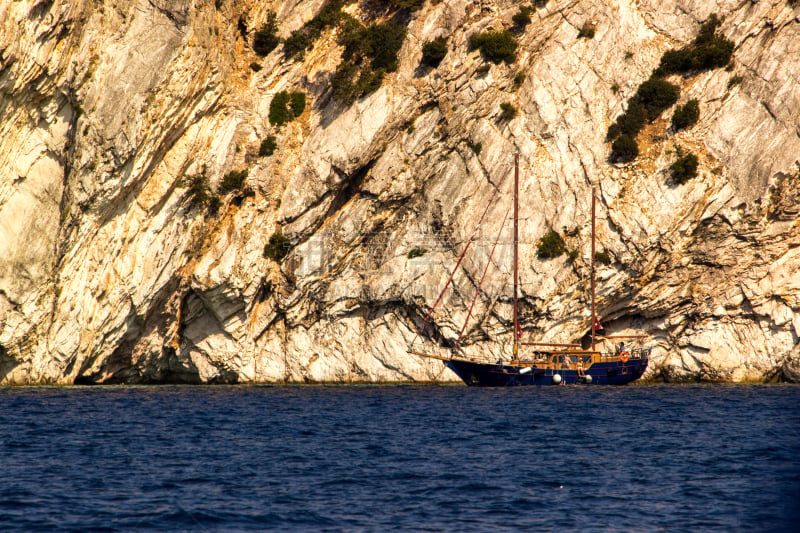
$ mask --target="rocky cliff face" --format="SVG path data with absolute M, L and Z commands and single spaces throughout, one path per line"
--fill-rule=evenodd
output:
M 0 0 L 0 383 L 270 382 L 454 380 L 441 364 L 405 352 L 470 237 L 496 185 L 501 188 L 459 277 L 415 347 L 434 352 L 456 339 L 498 231 L 502 237 L 462 344 L 466 353 L 509 357 L 511 308 L 508 281 L 510 180 L 514 152 L 521 157 L 521 292 L 525 335 L 570 343 L 587 331 L 590 188 L 598 189 L 598 248 L 611 259 L 598 273 L 598 313 L 608 333 L 644 334 L 654 349 L 648 376 L 655 379 L 763 380 L 798 377 L 800 350 L 800 6 L 788 1 L 552 0 L 531 5 L 531 22 L 519 32 L 516 61 L 494 64 L 469 47 L 470 34 L 509 27 L 521 4 L 509 1 L 430 0 L 408 9 L 378 2 L 346 3 L 341 11 L 362 22 L 394 19 L 407 26 L 395 71 L 386 74 L 380 87 L 349 105 L 333 98 L 331 86 L 342 59 L 341 27 L 325 26 L 305 54 L 287 59 L 282 44 L 263 57 L 252 52 L 255 34 L 275 12 L 279 37 L 286 39 L 325 7 L 323 0 L 253 1 L 207 0 Z M 670 129 L 672 107 L 638 134 L 640 156 L 628 164 L 610 164 L 606 132 L 667 51 L 688 45 L 712 13 L 723 18 L 718 32 L 735 44 L 730 66 L 668 78 L 682 89 L 679 104 L 699 100 L 699 122 L 680 132 Z M 303 114 L 279 128 L 269 121 L 270 103 L 280 91 L 303 92 L 307 101 Z M 534 245 L 550 229 L 563 235 L 572 254 L 541 260 Z M 686 151 L 699 156 L 698 176 L 681 184 L 670 178 L 669 166 Z M 437 68 L 420 66 L 423 43 L 445 36 L 448 52 Z M 280 233 L 289 239 L 289 255 L 264 253 L 271 236 Z M 244 183 L 227 187 L 224 176 L 246 170 Z M 271 134 L 278 146 L 270 156 L 259 147 Z M 500 109 L 505 102 L 519 111 L 512 119 Z

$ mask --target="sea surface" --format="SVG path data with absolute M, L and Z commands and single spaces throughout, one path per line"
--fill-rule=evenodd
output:
M 623 387 L 573 387 L 478 389 L 461 386 L 301 386 L 0 388 L 0 531 L 400 531 L 800 531 L 800 387 L 787 385 L 635 385 Z

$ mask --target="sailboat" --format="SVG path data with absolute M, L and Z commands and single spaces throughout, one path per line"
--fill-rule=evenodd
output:
M 590 332 L 578 343 L 523 342 L 519 318 L 519 279 L 518 272 L 519 252 L 518 222 L 519 216 L 519 157 L 517 153 L 514 166 L 513 235 L 513 355 L 510 360 L 487 361 L 463 355 L 458 348 L 458 340 L 447 356 L 413 350 L 413 344 L 422 332 L 445 291 L 452 280 L 471 242 L 468 242 L 446 284 L 409 346 L 409 353 L 419 356 L 441 360 L 450 369 L 468 386 L 500 387 L 508 386 L 589 385 L 623 385 L 634 381 L 642 376 L 648 365 L 651 349 L 641 346 L 625 348 L 624 339 L 641 339 L 645 336 L 606 336 L 596 315 L 595 302 L 595 209 L 596 197 L 594 187 L 592 191 L 591 296 L 591 319 Z M 603 351 L 598 345 L 607 346 L 610 342 L 614 349 Z M 523 354 L 523 349 L 531 351 Z

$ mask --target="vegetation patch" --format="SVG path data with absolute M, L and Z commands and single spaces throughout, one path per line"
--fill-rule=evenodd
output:
M 621 134 L 612 144 L 612 148 L 610 158 L 612 162 L 620 162 L 625 163 L 633 161 L 639 154 L 639 148 L 634 138 L 626 134 Z
M 393 21 L 377 23 L 365 26 L 352 17 L 343 14 L 343 21 L 340 27 L 339 43 L 344 46 L 343 60 L 333 77 L 332 86 L 334 99 L 347 105 L 351 104 L 358 99 L 377 90 L 381 85 L 385 74 L 396 71 L 398 67 L 398 53 L 405 39 L 406 27 Z
M 267 157 L 273 155 L 273 154 L 277 147 L 276 137 L 273 135 L 268 135 L 261 143 L 259 149 L 259 157 Z
M 672 179 L 679 184 L 683 184 L 697 176 L 698 162 L 698 157 L 694 154 L 691 153 L 679 156 L 678 160 L 673 163 L 670 167 Z
M 699 119 L 699 102 L 695 99 L 690 99 L 685 105 L 677 107 L 672 119 L 672 127 L 677 131 L 688 128 L 696 124 Z
M 514 29 L 519 32 L 524 31 L 525 27 L 532 22 L 531 15 L 533 9 L 528 6 L 521 6 L 518 11 L 512 17 L 512 21 L 514 25 Z
M 262 57 L 266 56 L 280 44 L 280 40 L 277 35 L 278 29 L 276 14 L 270 11 L 267 18 L 267 22 L 255 33 L 253 41 L 253 49 L 255 53 Z
M 636 94 L 636 99 L 644 106 L 648 122 L 653 122 L 663 111 L 675 104 L 680 96 L 680 88 L 677 86 L 663 79 L 653 77 L 641 84 Z
M 659 66 L 655 72 L 659 76 L 665 76 L 671 74 L 685 74 L 709 70 L 726 66 L 729 62 L 734 49 L 734 43 L 715 33 L 722 21 L 718 18 L 716 14 L 712 14 L 702 25 L 694 42 L 683 49 L 667 51 L 662 57 Z
M 728 82 L 727 87 L 729 89 L 743 82 L 744 77 L 741 75 L 737 75 L 731 77 Z
M 306 95 L 302 92 L 293 92 L 281 91 L 274 96 L 270 104 L 269 117 L 270 123 L 275 126 L 279 127 L 299 116 L 303 113 L 306 103 Z
M 349 2 L 345 0 L 328 0 L 322 7 L 317 15 L 299 29 L 294 31 L 284 42 L 284 54 L 285 58 L 301 57 L 312 47 L 314 43 L 326 29 L 337 27 L 341 30 L 348 31 L 354 20 L 351 16 L 344 14 L 340 9 Z M 375 16 L 391 11 L 415 11 L 424 5 L 424 0 L 373 0 L 364 3 L 363 8 Z
M 284 56 L 287 58 L 304 55 L 306 51 L 312 47 L 314 43 L 326 29 L 336 27 L 342 19 L 341 9 L 345 2 L 341 0 L 328 0 L 320 10 L 318 14 L 305 24 L 299 29 L 294 31 L 284 42 Z
M 211 196 L 206 181 L 205 171 L 201 174 L 187 177 L 187 196 L 190 198 L 189 203 L 190 207 L 198 206 L 203 207 L 208 205 Z
M 571 262 L 575 262 L 578 258 L 580 254 L 578 249 L 571 249 L 567 252 L 568 260 Z
M 279 231 L 277 231 L 271 235 L 268 242 L 264 248 L 264 257 L 269 258 L 277 262 L 279 262 L 286 257 L 291 249 L 291 241 Z
M 306 105 L 306 96 L 304 92 L 290 92 L 290 108 L 295 117 L 302 115 Z
M 724 66 L 729 63 L 734 44 L 715 33 L 722 21 L 713 13 L 701 27 L 692 45 L 680 50 L 667 51 L 662 57 L 660 64 L 651 77 L 638 88 L 636 94 L 629 99 L 626 111 L 608 128 L 607 141 L 613 141 L 610 159 L 614 161 L 628 162 L 636 158 L 639 152 L 635 138 L 647 122 L 652 122 L 664 111 L 676 103 L 680 96 L 680 88 L 662 78 L 667 75 L 676 73 L 685 74 Z M 690 100 L 686 105 L 678 107 L 673 117 L 673 127 L 678 130 L 690 127 L 699 120 L 699 107 L 696 100 Z
M 621 135 L 636 136 L 646 123 L 647 119 L 646 111 L 643 104 L 637 100 L 631 99 L 628 103 L 628 109 L 618 118 L 616 122 L 609 127 L 607 134 L 608 139 L 612 140 Z
M 586 21 L 580 29 L 577 37 L 582 38 L 593 39 L 595 35 L 596 31 L 596 26 L 590 21 Z
M 371 68 L 375 71 L 382 70 L 389 73 L 397 70 L 398 66 L 398 53 L 405 39 L 406 33 L 406 28 L 399 24 L 389 21 L 367 26 L 365 31 L 366 39 L 365 38 L 366 47 L 362 50 L 368 56 Z
M 562 237 L 555 231 L 551 230 L 540 239 L 537 245 L 537 255 L 543 259 L 549 259 L 558 257 L 566 252 L 566 246 Z
M 219 194 L 223 195 L 236 190 L 241 190 L 243 184 L 248 176 L 249 171 L 247 169 L 240 171 L 231 171 L 225 175 L 220 183 L 218 191 Z
M 517 108 L 512 104 L 508 102 L 505 102 L 500 105 L 501 109 L 501 119 L 506 120 L 510 120 L 516 117 L 518 113 Z
M 209 216 L 214 217 L 218 215 L 219 209 L 221 205 L 221 202 L 218 196 L 212 196 L 208 202 L 207 208 L 207 212 Z
M 676 103 L 680 95 L 680 88 L 660 78 L 652 77 L 639 87 L 635 95 L 629 99 L 627 109 L 608 130 L 607 137 L 610 141 L 623 134 L 634 137 L 639 133 L 646 123 L 654 121 L 663 111 Z
M 510 31 L 505 30 L 503 31 L 491 31 L 472 34 L 469 39 L 469 50 L 480 50 L 482 57 L 487 60 L 497 64 L 504 62 L 508 64 L 513 63 L 516 59 L 516 52 L 518 44 L 516 38 Z
M 424 255 L 428 253 L 428 250 L 423 248 L 417 247 L 414 248 L 408 252 L 408 259 L 412 259 L 423 256 Z
M 378 0 L 377 4 L 382 6 L 386 9 L 404 9 L 410 11 L 415 11 L 421 8 L 424 4 L 425 0 Z
M 447 53 L 447 38 L 443 36 L 423 44 L 421 64 L 430 67 L 434 68 L 438 67 L 441 62 L 445 57 Z
M 612 260 L 611 259 L 610 255 L 606 252 L 602 251 L 603 252 L 596 252 L 595 255 L 595 261 L 598 263 L 605 265 L 610 265 Z
M 206 208 L 206 214 L 213 217 L 217 215 L 221 203 L 219 197 L 212 194 L 208 186 L 205 166 L 200 174 L 186 177 L 184 184 L 187 188 L 187 196 L 189 199 L 189 208 Z

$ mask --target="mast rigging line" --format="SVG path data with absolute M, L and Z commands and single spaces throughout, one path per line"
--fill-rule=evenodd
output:
M 481 287 L 489 268 L 492 264 L 492 259 L 497 245 L 508 218 L 509 208 L 504 216 L 503 223 L 502 223 L 496 239 L 493 245 L 481 278 L 476 288 L 475 294 L 473 298 L 463 325 L 455 344 L 453 351 L 457 350 L 461 339 L 466 329 L 466 327 L 471 316 L 475 303 L 480 292 Z
M 514 271 L 513 276 L 513 318 L 514 322 L 513 347 L 513 359 L 518 360 L 518 351 L 519 339 L 521 336 L 521 331 L 519 323 L 518 300 L 518 254 L 518 246 L 519 242 L 518 229 L 519 207 L 518 197 L 519 195 L 519 151 L 515 155 L 514 178 L 514 195 L 513 199 L 514 217 L 514 228 L 513 267 Z
M 493 203 L 498 192 L 508 173 L 504 173 L 503 177 L 495 188 L 484 211 L 479 220 L 457 262 L 446 283 L 424 320 L 422 324 L 416 333 L 409 347 L 413 345 L 427 324 L 433 312 L 441 300 L 446 290 L 452 282 L 453 278 L 475 238 L 485 217 Z

